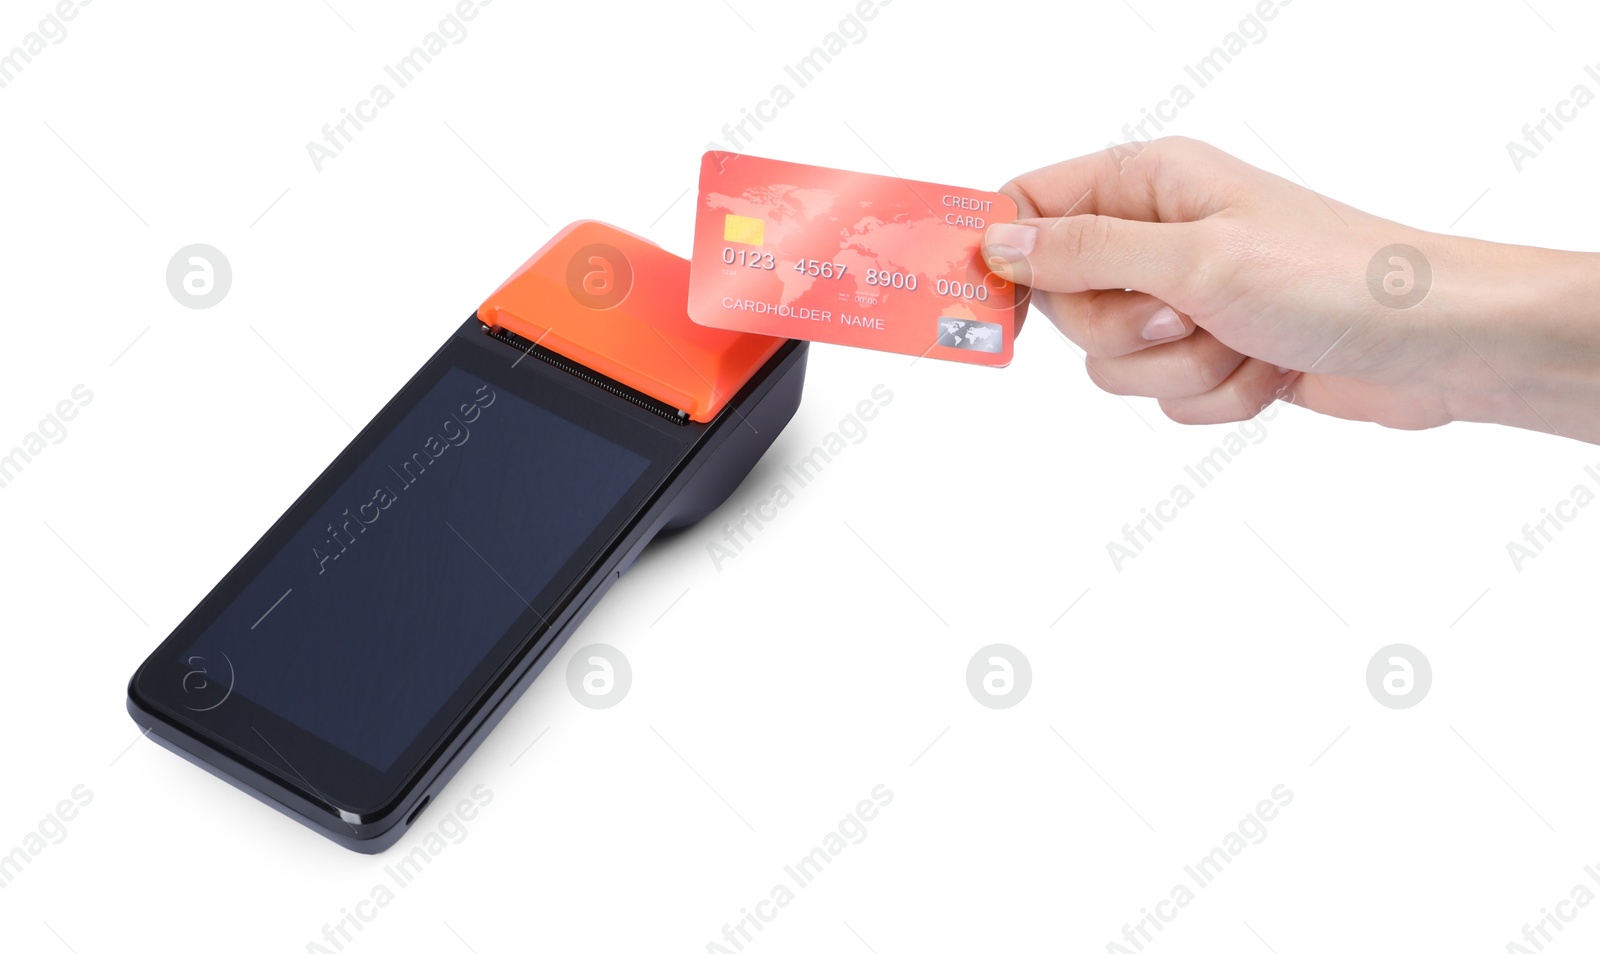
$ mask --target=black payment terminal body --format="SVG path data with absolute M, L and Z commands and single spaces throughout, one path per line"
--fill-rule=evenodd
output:
M 701 327 L 686 318 L 688 263 L 642 239 L 598 223 L 580 221 L 555 236 L 461 326 L 144 662 L 130 679 L 127 706 L 135 721 L 157 742 L 349 849 L 376 854 L 396 842 L 656 534 L 690 525 L 724 502 L 792 417 L 801 399 L 807 344 Z

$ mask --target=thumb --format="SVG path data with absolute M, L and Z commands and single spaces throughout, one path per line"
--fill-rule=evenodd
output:
M 1015 223 L 994 224 L 986 231 L 982 252 L 984 260 L 994 274 L 1018 284 L 1045 291 L 1071 293 L 1094 290 L 1131 289 L 1164 298 L 1196 266 L 1198 238 L 1192 223 L 1154 223 L 1097 215 L 1078 215 L 1059 218 L 1025 219 Z

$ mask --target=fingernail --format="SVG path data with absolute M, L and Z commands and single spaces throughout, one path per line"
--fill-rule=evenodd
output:
M 1028 280 L 1028 256 L 1034 249 L 1037 239 L 1037 228 L 1013 223 L 1002 223 L 989 227 L 984 240 L 984 254 L 991 270 L 1006 277 L 1022 280 Z
M 1185 330 L 1183 322 L 1177 313 L 1170 307 L 1163 307 L 1148 320 L 1141 332 L 1141 337 L 1148 341 L 1157 341 L 1172 338 L 1183 334 Z
M 1285 375 L 1293 372 L 1294 369 L 1280 366 L 1276 366 L 1276 371 L 1281 375 Z
M 1034 250 L 1037 240 L 1037 229 L 1032 226 L 1013 223 L 1002 223 L 991 226 L 986 233 L 984 244 L 987 256 L 992 260 L 997 259 L 1009 263 L 1021 262 Z

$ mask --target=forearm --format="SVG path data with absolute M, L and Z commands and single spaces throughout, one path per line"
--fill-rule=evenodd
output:
M 1448 404 L 1456 420 L 1488 422 L 1554 433 L 1600 444 L 1600 254 L 1568 252 L 1455 239 L 1437 273 L 1440 306 L 1431 316 L 1443 348 L 1450 349 Z

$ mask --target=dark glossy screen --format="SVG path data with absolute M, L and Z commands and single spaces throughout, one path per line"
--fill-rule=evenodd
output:
M 530 606 L 542 613 L 560 572 L 633 489 L 651 463 L 647 457 L 457 368 L 448 369 L 432 387 L 200 633 L 185 656 L 204 660 L 205 678 L 230 679 L 233 693 L 385 773 Z

